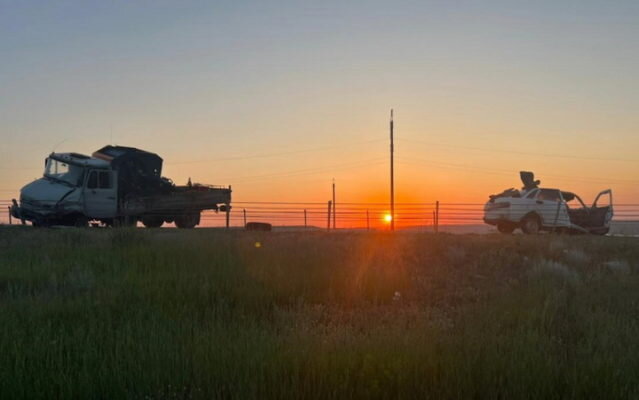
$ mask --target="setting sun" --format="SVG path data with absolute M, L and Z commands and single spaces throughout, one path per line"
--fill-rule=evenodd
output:
M 384 217 L 384 221 L 387 222 L 391 222 L 393 218 L 392 217 L 390 214 L 385 214 Z

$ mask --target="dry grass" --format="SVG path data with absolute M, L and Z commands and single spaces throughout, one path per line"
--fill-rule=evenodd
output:
M 636 238 L 539 236 L 462 236 L 418 234 L 229 233 L 206 230 L 61 230 L 0 229 L 0 398 L 472 398 L 634 398 L 639 394 L 639 323 L 637 319 L 639 246 Z

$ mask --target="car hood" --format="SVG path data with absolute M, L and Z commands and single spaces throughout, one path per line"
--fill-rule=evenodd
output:
M 52 206 L 56 204 L 76 188 L 70 186 L 50 179 L 41 178 L 28 184 L 21 189 L 21 203 L 27 205 L 36 206 L 40 205 L 45 206 Z

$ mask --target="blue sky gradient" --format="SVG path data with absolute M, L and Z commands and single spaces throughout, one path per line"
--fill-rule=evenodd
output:
M 396 108 L 400 191 L 406 198 L 462 200 L 482 200 L 488 194 L 517 184 L 518 169 L 535 169 L 550 184 L 594 194 L 612 177 L 611 186 L 626 200 L 639 196 L 638 128 L 639 124 L 639 2 L 630 1 L 438 1 L 272 1 L 268 2 L 206 1 L 0 1 L 0 135 L 0 198 L 15 196 L 21 185 L 39 174 L 43 158 L 53 149 L 88 153 L 109 142 L 145 148 L 160 153 L 167 162 L 165 173 L 180 183 L 188 178 L 214 184 L 234 184 L 238 198 L 310 200 L 324 199 L 332 177 L 345 182 L 344 198 L 363 201 L 385 197 L 387 120 L 390 107 Z M 285 156 L 257 157 L 264 154 L 299 152 Z M 504 150 L 518 150 L 532 155 L 509 154 Z M 333 146 L 339 149 L 307 151 Z M 339 168 L 349 162 L 359 166 Z M 323 170 L 307 174 L 298 171 Z

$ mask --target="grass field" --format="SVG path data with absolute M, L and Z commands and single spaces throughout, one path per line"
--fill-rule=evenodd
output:
M 594 237 L 400 234 L 251 233 L 204 230 L 44 230 L 0 228 L 0 398 L 132 398 L 149 399 L 202 398 L 504 398 L 637 398 L 639 394 L 639 240 L 631 238 Z

